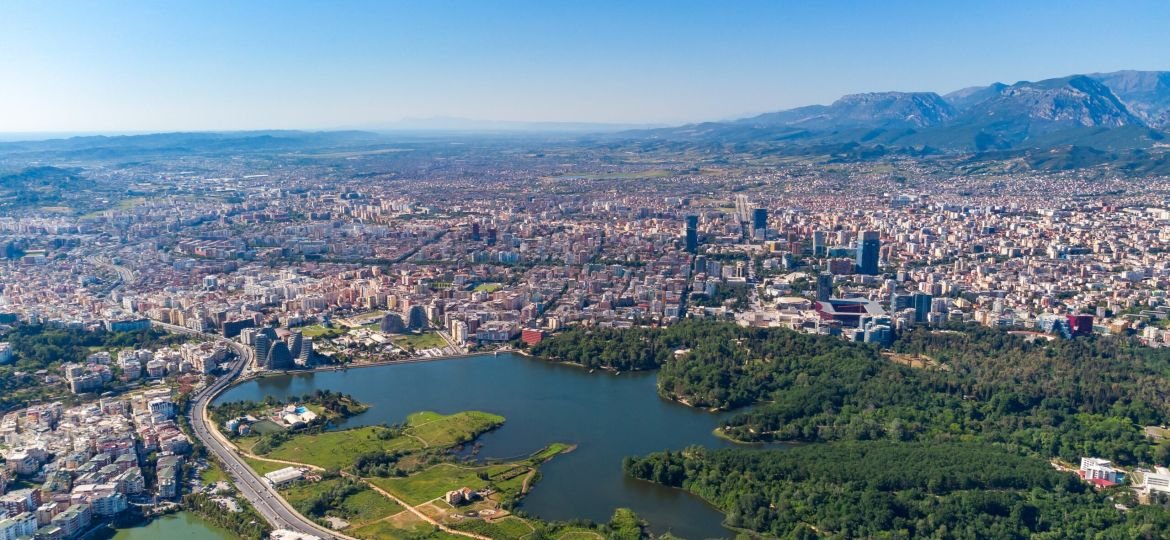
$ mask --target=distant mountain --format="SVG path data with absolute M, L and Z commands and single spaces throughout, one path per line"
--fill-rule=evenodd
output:
M 845 96 L 828 106 L 810 106 L 774 113 L 769 113 L 738 121 L 736 123 L 764 126 L 787 126 L 805 129 L 833 129 L 866 127 L 875 128 L 879 127 L 890 128 L 902 127 L 917 128 L 939 125 L 954 117 L 956 110 L 940 96 L 932 92 L 881 92 L 849 95 Z
M 1162 71 L 1135 71 L 1130 70 L 1111 73 L 1091 74 L 1090 77 L 1101 82 L 1126 104 L 1130 111 L 1151 127 L 1163 130 L 1170 129 L 1170 72 Z
M 880 155 L 895 153 L 978 152 L 1065 147 L 1082 147 L 1108 151 L 1150 148 L 1163 143 L 1170 120 L 1170 79 L 1165 72 L 1121 72 L 1110 74 L 1078 75 L 1009 85 L 1002 83 L 966 88 L 941 96 L 932 92 L 885 92 L 848 95 L 829 105 L 814 105 L 727 122 L 715 122 L 627 133 L 631 136 L 663 140 L 753 148 L 759 151 L 793 153 L 845 149 L 849 154 Z
M 944 99 L 954 107 L 957 111 L 967 111 L 972 107 L 988 99 L 999 95 L 1008 85 L 996 82 L 989 86 L 982 86 L 970 87 L 963 89 L 944 95 Z

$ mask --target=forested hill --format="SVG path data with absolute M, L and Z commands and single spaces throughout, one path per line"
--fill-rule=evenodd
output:
M 1152 463 L 1170 465 L 1170 442 L 1157 443 L 1144 436 L 1140 426 L 1170 422 L 1170 350 L 1146 348 L 1126 337 L 1096 337 L 1065 341 L 1035 341 L 977 326 L 957 326 L 944 330 L 917 329 L 903 334 L 893 346 L 902 358 L 919 358 L 915 368 L 894 362 L 875 347 L 781 329 L 742 328 L 727 323 L 688 321 L 663 329 L 574 329 L 534 346 L 535 355 L 620 370 L 661 368 L 658 377 L 659 394 L 697 406 L 725 408 L 759 405 L 726 421 L 721 428 L 727 436 L 744 441 L 931 440 L 975 439 L 1021 446 L 1038 455 L 1074 460 L 1085 454 L 1105 457 L 1123 464 Z
M 1058 472 L 1042 460 L 1016 454 L 1002 447 L 977 443 L 899 443 L 886 440 L 809 445 L 774 451 L 730 449 L 710 451 L 700 448 L 654 454 L 643 458 L 627 458 L 622 468 L 633 477 L 686 489 L 712 502 L 726 513 L 728 525 L 786 538 L 878 538 L 1035 539 L 1092 538 L 1108 539 L 1161 538 L 1170 530 L 1170 514 L 1163 507 L 1139 506 L 1123 513 L 1114 507 L 1116 500 L 1129 500 L 1126 487 L 1107 494 L 1096 493 L 1072 474 Z

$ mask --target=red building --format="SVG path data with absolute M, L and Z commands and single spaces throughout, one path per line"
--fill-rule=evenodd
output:
M 523 329 L 521 333 L 521 340 L 526 344 L 530 346 L 536 345 L 542 341 L 545 335 L 543 331 L 532 329 Z
M 1075 315 L 1068 315 L 1067 319 L 1071 335 L 1074 336 L 1091 336 L 1093 332 L 1093 328 L 1094 316 L 1085 314 L 1079 314 Z

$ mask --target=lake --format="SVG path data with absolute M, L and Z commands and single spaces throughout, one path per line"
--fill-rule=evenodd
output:
M 504 458 L 525 456 L 554 441 L 578 444 L 576 451 L 559 456 L 542 466 L 542 479 L 520 505 L 525 512 L 551 521 L 583 518 L 605 523 L 617 507 L 630 507 L 649 522 L 655 534 L 668 531 L 691 540 L 733 536 L 732 532 L 721 526 L 723 515 L 699 498 L 678 490 L 628 478 L 620 470 L 623 457 L 689 446 L 723 447 L 731 444 L 711 434 L 721 416 L 664 400 L 656 396 L 655 373 L 590 373 L 573 366 L 554 364 L 508 353 L 415 363 L 274 376 L 246 382 L 225 392 L 215 401 L 260 400 L 269 395 L 283 398 L 325 389 L 349 393 L 372 408 L 343 422 L 338 427 L 404 422 L 409 413 L 426 410 L 448 414 L 466 410 L 478 410 L 506 416 L 506 425 L 481 437 L 481 457 Z
M 155 540 L 159 539 L 192 540 L 232 540 L 237 537 L 226 530 L 217 527 L 188 512 L 179 512 L 154 519 L 144 525 L 128 528 L 120 529 L 112 536 L 113 540 Z

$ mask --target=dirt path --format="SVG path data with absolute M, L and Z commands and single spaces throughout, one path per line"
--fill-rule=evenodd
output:
M 494 540 L 488 537 L 450 528 L 428 516 L 403 500 L 360 477 L 343 470 L 339 473 L 344 477 L 352 479 L 361 483 L 393 501 L 421 519 L 447 533 L 482 540 Z M 322 467 L 309 464 L 261 457 L 241 450 L 240 454 L 251 459 L 262 461 L 285 464 L 298 467 L 303 467 L 318 471 L 324 471 Z
M 531 481 L 535 478 L 537 471 L 535 468 L 531 468 L 527 474 L 522 482 L 521 495 L 526 495 L 529 490 Z
M 354 479 L 361 482 L 385 497 L 392 500 L 421 519 L 435 526 L 444 532 L 451 534 L 472 538 L 479 540 L 494 540 L 489 537 L 450 528 L 428 516 L 403 500 L 375 485 L 361 478 L 346 472 L 342 471 L 341 474 L 346 477 Z

